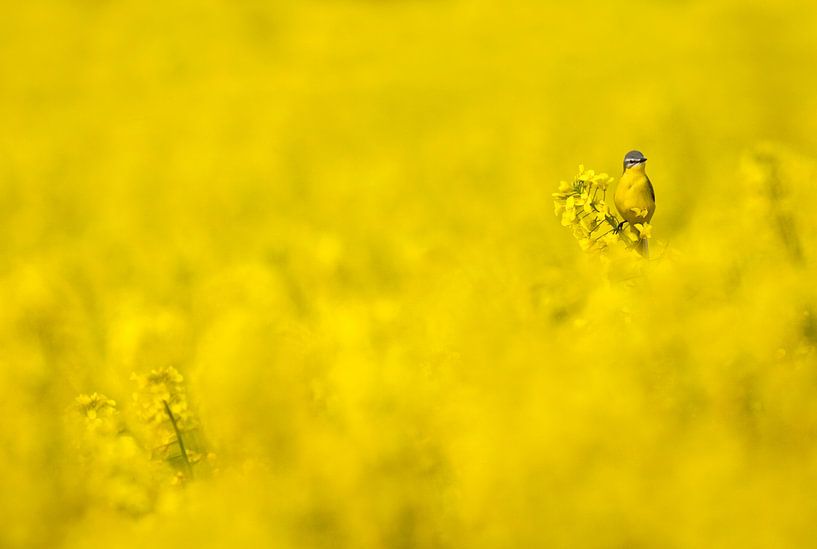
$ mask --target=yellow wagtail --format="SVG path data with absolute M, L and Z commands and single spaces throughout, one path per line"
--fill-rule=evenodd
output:
M 625 155 L 623 164 L 624 172 L 618 183 L 614 197 L 614 203 L 619 213 L 624 219 L 619 228 L 626 222 L 633 226 L 638 223 L 649 223 L 655 211 L 655 196 L 653 187 L 645 172 L 645 164 L 647 159 L 640 151 L 632 150 Z M 648 243 L 646 237 L 641 237 L 638 249 L 642 256 L 648 257 Z

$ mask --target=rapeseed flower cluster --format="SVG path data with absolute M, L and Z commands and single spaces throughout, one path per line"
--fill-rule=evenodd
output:
M 652 227 L 649 223 L 636 223 L 632 227 L 627 224 L 612 211 L 606 202 L 607 192 L 614 180 L 604 173 L 597 174 L 592 170 L 586 170 L 582 164 L 572 182 L 561 181 L 557 194 L 553 193 L 555 214 L 561 217 L 561 224 L 571 229 L 581 248 L 586 251 L 601 251 L 613 245 L 632 250 L 642 239 L 650 239 Z
M 105 504 L 130 516 L 142 516 L 153 511 L 167 487 L 192 480 L 195 466 L 202 460 L 201 438 L 198 434 L 198 425 L 189 407 L 181 374 L 174 367 L 162 367 L 142 375 L 132 374 L 131 379 L 137 385 L 130 414 L 122 415 L 115 401 L 99 393 L 81 394 L 75 400 L 75 407 L 81 416 L 84 429 L 74 425 L 72 429 L 76 455 L 85 472 L 82 477 L 94 488 L 91 492 Z M 213 462 L 214 457 L 211 453 L 208 457 Z
M 83 506 L 93 507 L 100 506 L 115 509 L 127 516 L 136 517 L 145 515 L 153 510 L 157 491 L 155 467 L 147 460 L 147 455 L 137 440 L 127 428 L 117 407 L 116 402 L 98 393 L 79 395 L 75 400 L 75 407 L 81 418 L 81 425 L 73 424 L 74 414 L 65 419 L 71 424 L 67 430 L 72 436 L 73 452 L 70 459 L 77 467 L 79 485 L 78 490 L 82 495 Z
M 192 478 L 194 465 L 203 459 L 200 447 L 199 425 L 189 406 L 183 376 L 173 367 L 162 367 L 141 375 L 134 374 L 130 377 L 138 385 L 133 397 L 138 419 L 144 427 L 148 439 L 155 455 L 161 456 L 180 470 L 179 479 Z M 195 440 L 196 446 L 190 446 Z

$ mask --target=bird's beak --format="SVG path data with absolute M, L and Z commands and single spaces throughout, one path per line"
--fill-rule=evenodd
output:
M 647 158 L 641 158 L 639 161 L 639 163 L 643 163 L 647 161 Z

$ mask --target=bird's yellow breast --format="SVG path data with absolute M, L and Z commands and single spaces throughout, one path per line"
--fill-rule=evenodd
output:
M 618 184 L 614 197 L 616 207 L 622 217 L 631 224 L 649 222 L 655 212 L 655 203 L 649 182 L 644 169 L 644 164 L 639 164 L 625 171 Z

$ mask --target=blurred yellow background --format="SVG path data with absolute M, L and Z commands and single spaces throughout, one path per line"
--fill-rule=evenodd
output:
M 0 526 L 1 547 L 692 547 L 798 547 L 813 545 L 817 478 L 817 310 L 813 204 L 817 198 L 817 9 L 805 1 L 503 2 L 465 1 L 85 1 L 8 3 L 0 20 Z M 652 258 L 633 279 L 583 253 L 552 213 L 551 193 L 582 164 L 618 177 L 625 151 L 643 150 L 657 197 Z M 207 456 L 193 480 L 173 475 L 139 422 L 132 377 L 171 366 L 181 373 Z M 76 398 L 98 392 L 117 403 L 113 422 L 77 413 Z

